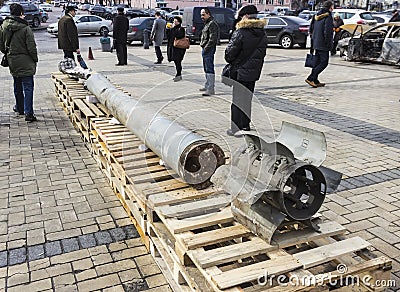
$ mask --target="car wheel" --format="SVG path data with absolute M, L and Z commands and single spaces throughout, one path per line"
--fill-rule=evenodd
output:
M 39 27 L 40 26 L 40 22 L 39 18 L 34 17 L 36 18 L 33 19 L 33 27 Z
M 101 34 L 99 35 L 104 35 L 106 32 L 108 34 L 109 33 L 109 29 L 106 27 L 101 27 L 99 33 Z
M 291 36 L 286 34 L 284 35 L 280 38 L 280 43 L 279 41 L 280 46 L 284 48 L 284 49 L 288 49 L 292 47 L 293 45 L 293 41 Z
M 47 17 L 43 17 L 42 20 L 43 23 L 46 23 L 48 19 Z

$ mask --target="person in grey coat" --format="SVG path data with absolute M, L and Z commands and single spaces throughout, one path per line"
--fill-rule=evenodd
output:
M 153 42 L 154 42 L 154 46 L 157 59 L 158 60 L 154 63 L 157 64 L 161 64 L 164 58 L 163 57 L 160 47 L 164 38 L 165 31 L 166 27 L 166 22 L 165 20 L 161 18 L 161 14 L 158 10 L 155 14 L 156 19 L 154 21 L 150 37 Z

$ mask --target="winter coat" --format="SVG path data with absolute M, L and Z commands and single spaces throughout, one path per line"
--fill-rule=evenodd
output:
M 340 31 L 343 30 L 339 27 L 345 24 L 344 23 L 342 19 L 340 17 L 338 20 L 334 19 L 333 20 L 334 34 L 334 38 L 335 42 L 337 42 L 339 41 L 340 33 L 341 35 Z
M 204 27 L 203 27 L 201 35 L 200 46 L 206 51 L 208 50 L 216 47 L 219 37 L 219 27 L 217 23 L 213 18 L 214 17 L 209 17 L 205 23 Z
M 323 51 L 331 51 L 333 44 L 333 19 L 330 11 L 324 8 L 318 11 L 314 18 L 310 27 L 311 30 L 313 49 Z
M 70 51 L 74 52 L 79 49 L 79 44 L 77 28 L 73 18 L 70 14 L 66 14 L 59 20 L 58 25 L 58 48 L 66 51 Z
M 129 28 L 129 21 L 125 15 L 123 14 L 119 14 L 114 18 L 113 23 L 113 35 L 114 43 L 119 44 L 126 44 L 127 42 L 127 35 Z
M 259 80 L 264 62 L 264 58 L 266 54 L 267 38 L 264 29 L 266 22 L 264 19 L 256 20 L 258 19 L 244 19 L 239 22 L 234 33 L 225 50 L 225 60 L 232 65 L 237 73 L 236 81 L 255 81 Z
M 182 28 L 180 24 L 168 30 L 167 31 L 168 42 L 167 47 L 167 52 L 168 60 L 169 62 L 174 61 L 183 60 L 186 50 L 187 49 L 177 48 L 173 46 L 175 38 L 176 39 L 181 39 L 185 37 L 185 32 L 184 28 Z
M 163 41 L 166 27 L 166 22 L 164 19 L 160 18 L 154 20 L 154 21 L 150 37 L 154 40 L 154 46 L 161 46 Z
M 37 49 L 33 33 L 26 20 L 13 16 L 8 16 L 4 21 L 0 29 L 0 51 L 5 53 L 6 49 L 6 45 L 9 46 L 8 59 L 10 72 L 13 77 L 26 77 L 35 75 L 36 71 L 36 67 L 38 60 Z

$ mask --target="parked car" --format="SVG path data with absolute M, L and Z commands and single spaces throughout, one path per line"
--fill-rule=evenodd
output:
M 39 9 L 42 9 L 47 12 L 52 12 L 52 7 L 51 5 L 47 3 L 42 3 L 44 4 L 39 4 Z
M 129 21 L 129 29 L 127 35 L 127 42 L 131 44 L 134 41 L 139 41 L 143 43 L 144 41 L 144 30 L 147 30 L 146 29 L 150 32 L 152 28 L 155 18 L 153 17 L 136 17 L 138 18 L 134 18 Z
M 173 22 L 173 20 L 175 16 L 179 16 L 182 17 L 183 15 L 183 11 L 179 10 L 175 10 L 171 12 L 166 14 L 165 17 L 166 20 L 170 22 Z
M 77 28 L 79 34 L 90 34 L 94 35 L 98 33 L 102 36 L 105 32 L 109 33 L 112 29 L 112 20 L 106 20 L 98 16 L 92 15 L 76 15 L 74 18 Z M 58 23 L 54 23 L 48 25 L 47 32 L 53 35 L 58 35 Z
M 340 52 L 340 56 L 344 58 L 348 61 L 359 61 L 376 62 L 385 64 L 400 65 L 400 22 L 394 22 L 390 23 L 386 23 L 378 25 L 372 28 L 360 25 L 346 25 L 341 28 L 351 33 L 351 37 L 340 40 L 338 46 Z
M 2 16 L 0 14 L 0 26 L 1 26 L 4 20 Z
M 333 16 L 336 13 L 338 13 L 345 24 L 355 24 L 372 25 L 376 25 L 377 21 L 372 17 L 371 12 L 366 11 L 361 9 L 334 9 L 332 13 Z
M 104 7 L 100 5 L 97 4 L 90 8 L 89 7 L 89 12 L 90 14 L 99 16 L 105 19 L 110 20 L 113 18 L 111 10 Z
M 294 16 L 271 16 L 266 18 L 267 22 L 265 29 L 267 34 L 268 44 L 279 44 L 283 48 L 287 49 L 291 48 L 297 43 L 301 48 L 305 48 L 308 34 L 309 26 L 309 22 L 301 18 Z
M 49 18 L 48 13 L 44 10 L 40 8 L 39 10 L 40 12 L 41 17 L 41 21 L 42 23 L 46 23 Z
M 130 8 L 126 10 L 125 14 L 128 19 L 131 19 L 139 17 L 150 17 L 150 13 L 142 9 L 136 8 Z
M 28 2 L 21 2 L 18 4 L 21 4 L 24 10 L 25 19 L 32 27 L 36 27 L 40 26 L 41 22 L 41 17 L 40 12 L 38 7 L 32 3 Z M 6 4 L 0 8 L 0 15 L 4 18 L 9 15 L 10 15 L 10 4 Z
M 285 12 L 289 10 L 290 10 L 290 8 L 286 6 L 276 6 L 278 7 L 273 7 L 275 8 L 271 11 L 271 15 L 277 15 L 281 16 L 285 15 Z
M 315 14 L 316 16 L 317 11 L 303 10 L 303 11 L 299 13 L 298 17 L 305 19 L 305 20 L 310 21 Z
M 197 7 L 185 7 L 184 9 L 182 26 L 186 28 L 186 34 L 190 41 L 193 43 L 200 40 L 201 32 L 204 26 L 204 23 L 201 18 L 200 12 L 204 7 L 195 6 Z M 234 19 L 234 11 L 228 8 L 212 7 L 208 7 L 215 20 L 218 24 L 220 29 L 220 39 L 228 39 L 230 31 L 233 25 Z
M 84 11 L 88 11 L 90 8 L 91 4 L 87 3 L 83 3 L 85 4 L 81 4 L 80 9 Z
M 380 14 L 374 13 L 372 13 L 372 17 L 376 20 L 377 20 L 378 25 L 379 24 L 384 23 L 388 23 L 390 21 L 391 17 L 391 15 L 384 14 L 378 13 Z
M 260 12 L 257 14 L 257 18 L 260 19 L 265 18 L 269 16 L 270 16 L 270 12 L 268 11 L 262 11 L 264 12 Z

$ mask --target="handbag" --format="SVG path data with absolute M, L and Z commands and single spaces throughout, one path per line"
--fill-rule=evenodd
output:
M 9 67 L 9 64 L 7 55 L 9 51 L 9 46 L 11 42 L 11 40 L 13 36 L 13 34 L 11 34 L 10 41 L 9 39 L 8 46 L 6 44 L 5 51 L 5 52 L 1 60 L 0 66 L 1 65 L 3 67 Z
M 7 55 L 7 51 L 3 56 L 1 60 L 1 66 L 4 67 L 8 67 L 9 65 Z
M 176 48 L 185 49 L 189 49 L 190 47 L 190 41 L 188 37 L 187 39 L 186 35 L 184 38 L 178 39 L 175 38 L 173 46 Z
M 310 49 L 310 54 L 309 52 L 306 56 L 305 64 L 305 67 L 314 68 L 315 66 L 316 61 L 316 57 L 313 53 L 313 51 L 314 50 Z

